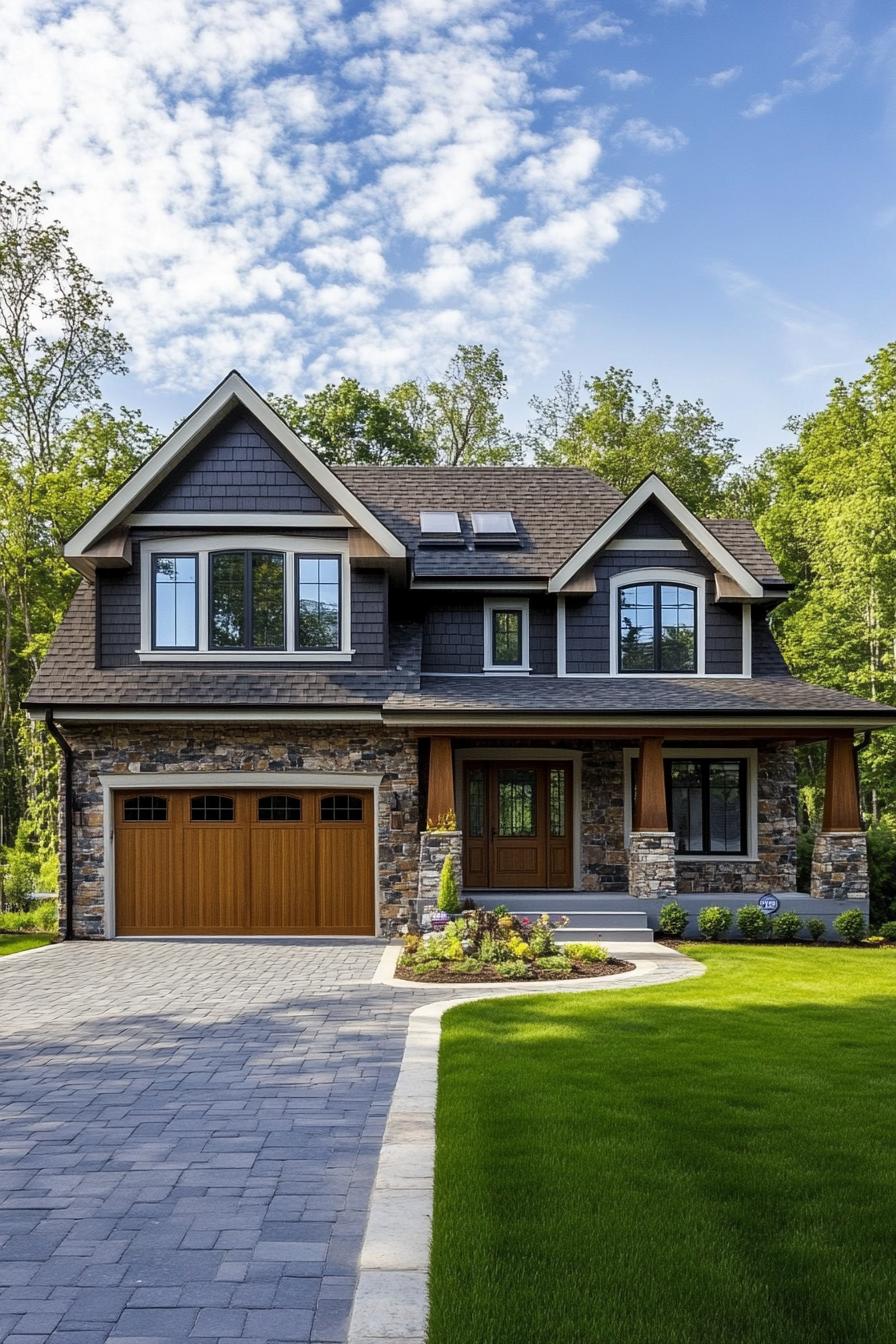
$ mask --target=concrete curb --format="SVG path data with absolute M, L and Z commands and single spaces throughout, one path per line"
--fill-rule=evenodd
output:
M 460 1002 L 535 993 L 597 992 L 668 983 L 701 976 L 706 967 L 685 957 L 662 962 L 627 957 L 636 961 L 635 970 L 612 977 L 511 986 L 458 986 L 459 996 L 424 1004 L 410 1014 L 406 1044 L 388 1116 L 360 1257 L 358 1280 L 346 1344 L 425 1344 L 428 1313 L 428 1281 L 432 1215 L 438 1058 L 442 1015 Z M 388 948 L 381 962 L 373 982 L 420 988 L 391 978 L 399 948 Z

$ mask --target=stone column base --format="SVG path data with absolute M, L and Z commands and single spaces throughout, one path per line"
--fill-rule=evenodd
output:
M 677 885 L 675 861 L 675 838 L 673 832 L 642 831 L 631 833 L 628 863 L 628 884 L 630 896 L 640 898 L 674 898 L 677 894 Z
M 864 832 L 819 832 L 815 839 L 811 867 L 810 893 L 812 897 L 824 899 L 869 899 L 869 881 L 867 847 L 867 838 Z
M 445 858 L 450 854 L 453 860 L 453 866 L 459 897 L 462 892 L 462 831 L 425 831 L 420 834 L 420 846 L 418 876 L 417 920 L 426 912 L 430 912 L 436 908 L 440 877 Z

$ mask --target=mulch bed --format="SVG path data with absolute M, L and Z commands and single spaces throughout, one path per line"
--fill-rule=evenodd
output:
M 611 958 L 608 962 L 571 962 L 571 973 L 562 974 L 548 969 L 535 968 L 525 979 L 499 976 L 494 969 L 486 967 L 480 972 L 461 974 L 446 968 L 419 975 L 399 966 L 395 970 L 395 977 L 414 983 L 450 983 L 454 984 L 469 983 L 482 983 L 504 985 L 511 985 L 550 981 L 566 982 L 579 978 L 591 978 L 601 976 L 610 976 L 634 969 L 634 963 Z

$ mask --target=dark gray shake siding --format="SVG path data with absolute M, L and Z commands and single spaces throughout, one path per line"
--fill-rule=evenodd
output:
M 133 564 L 129 570 L 100 570 L 97 574 L 96 594 L 98 663 L 103 667 L 109 667 L 140 664 L 136 652 L 140 645 L 141 629 L 141 548 L 139 538 L 147 539 L 148 533 L 134 531 Z M 388 617 L 388 584 L 383 570 L 352 570 L 351 577 L 351 635 L 354 654 L 351 665 L 360 668 L 382 668 L 387 665 Z M 180 537 L 172 549 L 188 552 L 201 546 L 201 535 Z M 339 542 L 345 535 L 343 531 L 317 529 L 313 534 Z M 239 533 L 234 533 L 233 548 L 239 548 Z M 317 660 L 313 666 L 320 668 L 327 665 Z
M 482 673 L 484 664 L 484 602 L 490 599 L 491 594 L 478 594 L 474 597 L 447 600 L 437 596 L 434 602 L 423 614 L 422 672 L 434 673 Z M 529 618 L 530 664 L 533 674 L 552 675 L 556 674 L 556 604 L 554 598 L 529 596 Z M 507 605 L 513 606 L 514 594 L 507 594 Z
M 686 550 L 607 551 L 600 556 L 595 566 L 596 593 L 586 598 L 569 597 L 566 601 L 566 627 L 567 671 L 571 673 L 608 673 L 610 669 L 610 582 L 614 575 L 641 568 L 659 568 L 685 571 L 706 577 L 706 675 L 742 673 L 742 616 L 740 607 L 720 605 L 714 601 L 713 569 L 700 553 L 690 548 Z
M 244 512 L 307 512 L 332 513 L 330 506 L 267 439 L 259 427 L 245 415 L 226 419 L 189 457 L 182 467 L 171 474 L 140 506 L 142 511 L 186 512 L 195 511 Z

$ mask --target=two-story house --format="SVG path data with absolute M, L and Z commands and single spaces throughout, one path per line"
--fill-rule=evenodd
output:
M 64 554 L 84 577 L 29 694 L 29 712 L 45 721 L 63 746 L 62 861 L 67 927 L 77 936 L 212 934 L 370 935 L 405 922 L 420 892 L 430 894 L 445 852 L 453 852 L 466 894 L 537 909 L 552 896 L 593 915 L 595 937 L 637 901 L 653 920 L 659 900 L 738 902 L 770 890 L 795 908 L 837 911 L 816 897 L 867 901 L 867 865 L 857 789 L 855 734 L 896 721 L 894 710 L 792 678 L 769 631 L 768 617 L 788 587 L 749 522 L 698 518 L 655 476 L 627 496 L 581 469 L 328 467 L 234 371 L 69 541 Z M 796 893 L 796 742 L 827 742 L 827 793 L 809 895 Z

